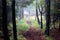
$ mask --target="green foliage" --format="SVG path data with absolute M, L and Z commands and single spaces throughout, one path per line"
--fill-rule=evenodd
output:
M 36 6 L 39 7 L 46 5 L 45 4 L 45 0 L 36 0 Z
M 17 38 L 19 39 L 17 40 L 28 40 L 26 38 L 21 35 L 20 34 Z
M 31 2 L 32 4 L 34 0 L 16 0 L 16 5 L 23 7 L 27 7 L 26 6 L 31 4 Z
M 17 35 L 17 40 L 28 40 L 26 38 L 21 35 Z M 13 37 L 10 37 L 10 40 L 14 40 Z
M 11 6 L 12 4 L 12 0 L 7 0 L 7 6 Z
M 25 20 L 23 19 L 22 19 L 18 21 L 17 24 L 17 31 L 18 33 L 22 32 L 27 31 L 29 27 Z
M 32 24 L 35 28 L 36 26 L 36 29 L 40 30 L 40 26 L 36 20 L 32 20 Z
M 25 19 L 22 19 L 20 20 L 16 23 L 17 27 L 17 36 L 18 40 L 26 40 L 26 38 L 21 35 L 18 35 L 23 32 L 28 31 L 29 27 L 29 25 L 27 24 Z

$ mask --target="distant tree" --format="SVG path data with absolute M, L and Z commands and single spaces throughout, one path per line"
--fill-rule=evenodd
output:
M 39 26 L 40 24 L 40 22 L 38 13 L 38 9 L 36 7 L 36 15 Z
M 39 7 L 39 11 L 41 16 L 41 30 L 43 27 L 42 17 L 43 13 L 43 7 L 41 5 L 41 10 Z
M 45 0 L 37 0 L 37 5 L 39 12 L 41 16 L 41 28 L 43 28 L 43 26 L 42 15 L 46 12 L 43 12 L 45 7 L 44 8 L 45 4 Z
M 22 12 L 24 12 L 23 8 L 31 4 L 34 0 L 16 0 L 16 5 L 18 9 L 17 10 L 19 9 L 21 11 L 17 14 L 19 14 L 18 17 L 19 15 L 20 19 L 24 17 L 24 13 Z
M 50 22 L 52 23 L 53 22 L 52 26 L 53 24 L 54 28 L 58 28 L 56 27 L 58 23 L 59 24 L 59 20 L 60 16 L 59 17 L 60 13 L 59 11 L 60 7 L 59 4 L 60 6 L 59 1 L 60 0 L 55 1 L 57 0 L 51 0 L 51 8 L 50 6 L 51 12 L 51 16 L 50 14 L 51 18 L 51 21 L 53 18 L 53 21 Z M 57 23 L 57 24 L 56 25 L 56 23 Z M 59 25 L 58 25 L 58 26 L 59 26 Z
M 37 0 L 36 3 L 36 15 L 39 26 L 40 24 L 39 15 L 38 11 Z

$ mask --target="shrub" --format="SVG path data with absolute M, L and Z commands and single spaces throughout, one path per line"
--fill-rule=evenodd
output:
M 22 19 L 18 21 L 17 24 L 17 32 L 22 32 L 27 31 L 29 27 L 28 26 L 28 25 L 24 19 Z
M 40 30 L 40 26 L 36 20 L 32 20 L 32 25 L 35 27 L 37 27 L 35 28 Z

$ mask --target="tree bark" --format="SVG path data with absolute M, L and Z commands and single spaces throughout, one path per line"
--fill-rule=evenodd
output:
M 13 17 L 12 15 L 13 27 L 13 36 L 14 40 L 17 40 L 17 32 L 16 27 L 16 23 L 15 16 L 16 18 L 15 13 L 15 0 L 12 0 L 12 13 Z
M 39 26 L 40 24 L 40 22 L 38 12 L 37 7 L 36 10 L 36 15 Z
M 39 11 L 41 15 L 41 30 L 43 27 L 42 17 L 42 13 L 43 9 L 41 4 L 42 12 L 39 7 Z
M 45 32 L 49 37 L 49 33 L 50 25 L 50 19 L 51 21 L 50 16 L 50 0 L 46 0 L 46 3 L 47 7 L 45 8 L 47 8 L 46 12 L 47 10 L 46 17 L 46 28 Z
M 38 12 L 37 1 L 36 2 L 36 15 L 39 26 L 40 24 L 40 22 Z
M 2 27 L 4 40 L 10 40 L 9 37 L 8 32 L 7 21 L 7 4 L 6 0 L 2 0 L 2 7 L 3 5 L 2 10 L 3 22 L 1 23 L 3 23 Z

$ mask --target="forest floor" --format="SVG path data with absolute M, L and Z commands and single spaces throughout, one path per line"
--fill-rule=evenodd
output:
M 28 23 L 30 27 L 28 31 L 24 33 L 23 34 L 24 37 L 28 40 L 60 40 L 60 33 L 58 29 L 54 29 L 50 30 L 50 37 L 54 38 L 52 39 L 46 39 L 46 37 L 44 33 L 43 34 L 42 30 L 35 30 L 37 29 L 33 27 L 35 26 L 31 25 L 33 23 L 31 21 L 27 21 L 27 25 Z
M 35 28 L 36 27 L 32 25 L 32 21 L 28 20 L 29 21 L 26 21 L 30 28 L 29 29 L 29 30 L 21 34 L 28 40 L 60 40 L 60 30 L 58 28 L 54 29 L 51 29 L 50 32 L 50 36 L 49 37 L 54 38 L 52 39 L 48 39 L 50 38 L 46 39 L 46 37 L 47 37 L 49 36 L 46 36 L 47 35 L 43 32 L 41 31 L 43 30 L 38 30 Z M 3 38 L 0 38 L 0 40 L 3 40 Z
M 27 23 L 29 26 L 30 27 L 28 31 L 24 33 L 23 34 L 24 37 L 28 40 L 45 40 L 45 38 L 44 33 L 40 30 L 36 30 L 36 29 L 32 24 L 31 26 L 32 22 L 31 21 L 27 21 Z
M 55 40 L 60 40 L 60 32 L 58 28 L 50 30 L 50 36 Z

